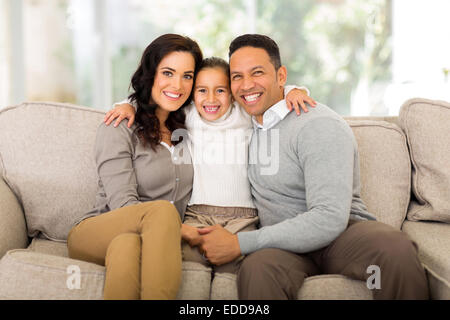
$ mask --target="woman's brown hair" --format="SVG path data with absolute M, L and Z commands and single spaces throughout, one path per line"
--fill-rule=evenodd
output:
M 140 64 L 133 76 L 130 85 L 135 91 L 129 96 L 129 100 L 137 104 L 137 111 L 135 116 L 135 120 L 137 127 L 134 131 L 144 144 L 144 147 L 148 142 L 154 151 L 161 140 L 160 124 L 155 112 L 158 105 L 152 100 L 151 93 L 158 65 L 165 56 L 173 52 L 188 52 L 192 54 L 195 64 L 194 80 L 203 58 L 201 50 L 195 41 L 187 37 L 175 34 L 165 34 L 154 40 L 145 50 L 142 56 Z M 172 132 L 177 129 L 185 129 L 185 118 L 184 107 L 188 105 L 192 98 L 192 91 L 190 96 L 182 106 L 177 110 L 170 113 L 168 118 L 165 123 L 168 129 Z M 179 140 L 172 143 L 177 144 Z

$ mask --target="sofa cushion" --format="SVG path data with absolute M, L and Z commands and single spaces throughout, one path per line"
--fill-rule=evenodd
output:
M 411 155 L 412 167 L 412 189 L 416 198 L 411 203 L 408 213 L 408 219 L 413 221 L 424 220 L 430 220 L 450 223 L 450 103 L 423 99 L 410 99 L 400 109 L 399 120 L 406 135 Z
M 177 296 L 176 300 L 207 300 L 210 298 L 211 276 L 212 272 L 211 268 L 203 266 L 202 264 L 195 262 L 183 261 L 182 268 L 182 278 L 180 287 Z
M 331 275 L 321 275 L 306 278 L 303 285 L 298 293 L 298 300 L 373 300 L 372 292 L 367 287 L 365 282 L 351 279 L 341 275 L 329 274 Z M 237 300 L 238 296 L 236 280 L 236 275 L 225 273 L 214 275 L 211 287 L 211 300 Z
M 184 261 L 182 265 L 182 280 L 178 294 L 176 299 L 183 300 L 206 300 L 210 298 L 211 274 L 211 268 L 206 267 L 198 263 Z M 28 250 L 38 253 L 41 253 L 63 257 L 68 257 L 68 251 L 66 243 L 57 242 L 44 239 L 34 238 L 28 248 Z
M 47 240 L 48 239 L 42 239 L 35 237 L 37 238 L 33 238 L 29 246 L 28 245 L 28 250 L 41 253 L 63 257 L 69 257 L 67 245 L 66 243 L 59 242 Z
M 8 251 L 12 249 L 25 248 L 28 243 L 26 223 L 22 208 L 16 197 L 0 176 L 0 254 L 0 258 Z
M 420 222 L 406 221 L 403 225 L 402 230 L 408 234 L 412 240 L 417 243 L 419 250 L 419 258 L 427 271 L 429 280 L 431 299 L 450 299 L 450 224 L 438 222 Z
M 238 300 L 237 282 L 236 281 L 237 277 L 235 274 L 227 273 L 215 273 L 211 285 L 211 293 L 210 300 Z
M 298 296 L 298 300 L 372 300 L 373 298 L 372 292 L 368 289 L 366 284 L 364 281 L 354 280 L 341 275 L 331 274 L 333 275 L 322 275 L 306 278 L 302 287 L 299 291 Z
M 96 131 L 103 119 L 105 112 L 66 104 L 52 103 L 25 103 L 18 106 L 3 108 L 0 112 L 0 165 L 2 169 L 4 178 L 19 200 L 23 207 L 29 236 L 34 237 L 38 232 L 42 232 L 49 239 L 65 241 L 71 228 L 77 220 L 95 204 L 95 198 L 97 190 L 97 180 L 93 153 Z
M 0 299 L 35 300 L 40 299 L 56 300 L 60 299 L 69 300 L 73 300 L 86 299 L 91 300 L 102 299 L 103 295 L 104 277 L 104 267 L 94 264 L 62 257 L 39 253 L 24 249 L 10 250 L 0 261 Z M 80 272 L 79 276 L 80 283 L 79 287 L 72 281 L 74 275 L 69 268 L 72 266 L 78 267 Z
M 411 168 L 409 154 L 405 136 L 401 129 L 395 124 L 384 121 L 358 120 L 350 118 L 345 118 L 354 132 L 358 147 L 360 163 L 361 197 L 370 212 L 375 215 L 378 221 L 388 224 L 398 229 L 400 229 L 405 218 L 410 198 L 410 182 Z

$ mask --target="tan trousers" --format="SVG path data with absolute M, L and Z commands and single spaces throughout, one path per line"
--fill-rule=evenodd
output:
M 70 258 L 82 260 L 106 266 L 104 298 L 117 300 L 132 299 L 175 299 L 181 282 L 181 220 L 178 212 L 174 205 L 164 200 L 157 200 L 124 207 L 86 219 L 71 229 L 67 241 Z
M 233 234 L 239 232 L 256 230 L 259 220 L 256 209 L 251 208 L 231 207 L 221 207 L 205 205 L 193 205 L 188 207 L 185 214 L 184 223 L 191 226 L 199 228 L 210 226 L 218 224 Z M 213 265 L 202 256 L 197 247 L 190 247 L 188 243 L 183 240 L 182 247 L 183 260 L 188 261 L 192 261 L 200 263 L 213 269 L 213 273 L 237 273 L 240 265 L 244 257 L 242 256 L 226 264 L 219 266 Z

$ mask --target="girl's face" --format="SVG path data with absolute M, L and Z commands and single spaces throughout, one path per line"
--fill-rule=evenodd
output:
M 195 61 L 191 53 L 187 52 L 179 52 L 175 51 L 168 54 L 162 59 L 157 68 L 151 93 L 152 99 L 158 106 L 159 111 L 172 112 L 178 110 L 186 101 L 189 97 L 192 91 L 195 65 Z
M 201 116 L 203 118 L 208 121 L 213 121 L 218 119 L 226 113 L 229 108 L 232 101 L 231 93 L 229 85 L 229 78 L 222 68 L 218 67 L 208 68 L 200 70 L 197 75 L 194 91 L 194 102 L 197 110 Z

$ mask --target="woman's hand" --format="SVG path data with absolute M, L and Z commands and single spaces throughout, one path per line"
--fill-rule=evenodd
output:
M 300 107 L 304 112 L 308 112 L 308 108 L 306 107 L 305 103 L 308 103 L 311 107 L 315 107 L 317 103 L 314 99 L 307 95 L 307 92 L 304 90 L 295 88 L 288 93 L 286 97 L 286 103 L 289 110 L 295 109 L 297 115 L 300 115 Z
M 118 105 L 113 109 L 107 112 L 104 119 L 105 124 L 108 125 L 115 119 L 117 118 L 116 123 L 115 121 L 114 127 L 117 127 L 122 120 L 126 118 L 127 119 L 129 119 L 128 124 L 128 128 L 130 128 L 134 122 L 136 110 L 133 106 L 127 103 Z
M 199 241 L 198 241 L 201 236 L 198 232 L 198 229 L 192 226 L 187 225 L 182 223 L 181 232 L 182 239 L 188 242 L 191 247 L 195 246 L 199 244 Z

